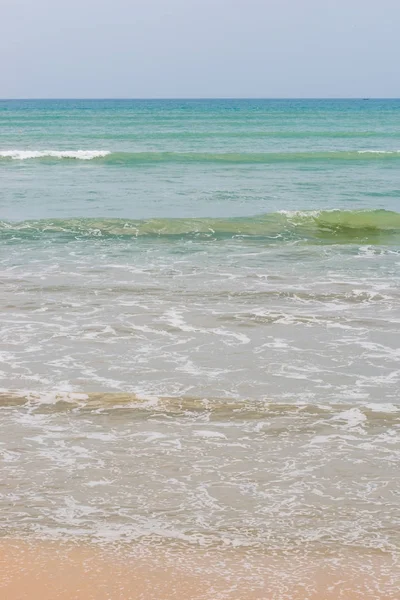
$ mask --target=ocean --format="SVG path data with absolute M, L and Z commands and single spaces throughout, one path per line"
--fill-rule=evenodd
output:
M 256 567 L 261 556 L 346 568 L 356 577 L 370 575 L 371 599 L 396 598 L 400 584 L 400 473 L 400 100 L 0 100 L 0 532 L 3 537 L 120 545 L 140 553 L 162 548 L 167 552 L 236 554 L 254 566 L 241 576 L 249 590 L 265 567 Z M 281 571 L 273 598 L 284 598 Z M 298 583 L 302 569 L 291 575 Z

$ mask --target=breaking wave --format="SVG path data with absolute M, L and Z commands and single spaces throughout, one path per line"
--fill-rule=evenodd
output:
M 103 158 L 111 153 L 109 151 L 95 150 L 80 150 L 72 151 L 66 150 L 64 151 L 48 150 L 33 151 L 29 150 L 9 150 L 0 152 L 0 159 L 24 160 L 33 159 L 39 159 L 50 158 L 63 159 L 92 160 L 98 158 Z
M 362 210 L 358 211 L 331 210 L 327 211 L 292 212 L 284 211 L 249 217 L 225 218 L 179 218 L 142 220 L 93 218 L 50 219 L 33 221 L 13 222 L 0 221 L 0 237 L 12 239 L 41 239 L 45 236 L 53 236 L 63 238 L 103 237 L 144 238 L 162 238 L 169 239 L 180 238 L 213 240 L 224 239 L 247 238 L 269 242 L 290 241 L 300 241 L 314 243 L 377 243 L 400 242 L 400 213 L 383 210 Z
M 25 160 L 34 159 L 38 160 L 61 159 L 70 160 L 100 161 L 105 164 L 126 165 L 153 163 L 212 163 L 235 164 L 265 164 L 285 162 L 357 161 L 400 159 L 400 150 L 367 150 L 345 151 L 298 152 L 236 153 L 162 152 L 112 152 L 108 150 L 2 150 L 0 154 L 0 160 Z

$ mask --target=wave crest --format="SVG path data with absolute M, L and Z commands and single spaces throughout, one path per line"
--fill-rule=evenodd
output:
M 268 243 L 298 241 L 308 243 L 400 243 L 400 213 L 383 210 L 348 211 L 344 210 L 330 210 L 326 211 L 294 212 L 283 211 L 251 217 L 229 218 L 181 218 L 141 220 L 77 218 L 14 222 L 0 222 L 0 238 L 25 239 L 41 239 L 46 236 L 68 239 L 99 237 L 176 239 L 193 239 L 216 240 L 246 238 Z
M 301 162 L 342 161 L 358 161 L 400 159 L 400 150 L 367 150 L 345 151 L 293 152 L 276 153 L 272 152 L 260 153 L 217 153 L 195 152 L 112 152 L 108 150 L 6 150 L 0 152 L 0 160 L 57 159 L 92 160 L 99 160 L 106 164 L 125 165 L 156 163 L 212 163 L 235 164 L 267 164 L 285 162 Z
M 6 151 L 0 151 L 0 159 L 24 160 L 31 159 L 51 158 L 64 159 L 91 160 L 98 158 L 103 158 L 111 153 L 109 151 L 97 150 L 78 150 L 74 151 L 66 150 L 64 151 L 48 150 L 33 151 L 29 150 L 10 150 Z

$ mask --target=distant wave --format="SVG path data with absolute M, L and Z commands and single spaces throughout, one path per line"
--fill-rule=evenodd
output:
M 9 150 L 7 151 L 0 151 L 0 159 L 24 160 L 31 159 L 37 159 L 50 158 L 65 159 L 92 160 L 98 158 L 103 158 L 111 153 L 109 151 L 93 150 L 79 150 L 73 151 L 68 150 L 64 151 L 50 150 L 33 151 L 29 150 Z
M 281 162 L 291 162 L 358 161 L 390 159 L 400 159 L 400 150 L 377 150 L 331 151 L 308 152 L 262 153 L 217 153 L 195 152 L 112 152 L 108 150 L 10 150 L 0 151 L 0 160 L 26 160 L 31 159 L 42 160 L 55 159 L 97 161 L 107 164 L 124 165 L 131 165 L 147 163 L 193 163 L 258 164 L 265 164 Z
M 299 241 L 311 243 L 386 243 L 392 241 L 400 244 L 400 213 L 383 210 L 348 211 L 344 210 L 329 210 L 323 211 L 265 213 L 259 216 L 234 218 L 191 218 L 151 219 L 147 220 L 76 218 L 15 222 L 0 222 L 0 238 L 21 239 L 41 239 L 45 236 L 55 236 L 69 239 L 84 238 L 118 237 L 122 238 L 187 239 L 221 240 L 225 239 L 246 238 L 272 243 L 290 241 Z

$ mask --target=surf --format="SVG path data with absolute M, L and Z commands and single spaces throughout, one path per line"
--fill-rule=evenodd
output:
M 302 163 L 331 161 L 340 162 L 358 161 L 362 162 L 371 161 L 396 160 L 400 159 L 400 150 L 365 149 L 344 151 L 318 151 L 264 152 L 181 152 L 168 151 L 160 152 L 155 151 L 149 152 L 126 152 L 106 150 L 21 150 L 0 150 L 0 161 L 24 161 L 28 160 L 47 161 L 52 160 L 63 161 L 93 161 L 109 165 L 122 165 L 131 166 L 145 164 L 170 163 L 179 163 L 246 164 Z
M 283 211 L 246 217 L 222 218 L 165 218 L 144 220 L 97 218 L 46 219 L 17 222 L 0 221 L 0 238 L 25 239 L 42 239 L 49 236 L 68 238 L 99 238 L 103 237 L 130 238 L 222 240 L 227 239 L 249 239 L 272 242 L 299 241 L 314 243 L 375 243 L 386 243 L 400 240 L 400 213 L 381 209 L 352 211 L 347 210 L 297 211 Z

